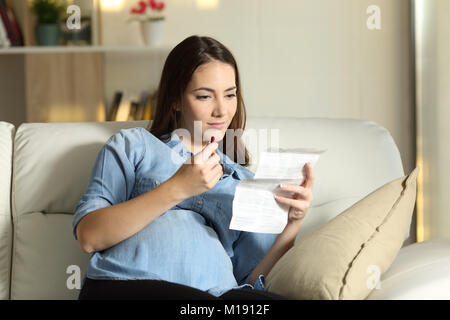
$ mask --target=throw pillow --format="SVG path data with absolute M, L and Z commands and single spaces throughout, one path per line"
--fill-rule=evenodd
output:
M 416 180 L 419 169 L 417 166 L 410 174 L 387 183 L 374 191 L 356 203 L 314 232 L 294 245 L 274 266 L 266 278 L 266 287 L 269 292 L 273 292 L 291 299 L 340 299 L 365 299 L 376 286 L 380 277 L 391 265 L 398 253 L 404 241 L 404 236 L 409 228 L 416 199 Z

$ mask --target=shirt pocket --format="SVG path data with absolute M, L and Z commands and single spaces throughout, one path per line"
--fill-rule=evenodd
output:
M 144 177 L 139 179 L 135 185 L 132 195 L 132 199 L 133 198 L 137 197 L 155 188 L 165 181 L 164 177 L 160 177 L 156 176 L 157 177 Z

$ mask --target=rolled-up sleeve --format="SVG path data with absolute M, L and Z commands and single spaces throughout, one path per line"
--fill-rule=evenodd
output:
M 82 218 L 93 211 L 109 206 L 124 202 L 129 199 L 133 189 L 135 181 L 135 165 L 142 159 L 145 148 L 142 147 L 142 140 L 135 136 L 140 132 L 127 130 L 122 130 L 113 136 L 107 141 L 98 154 L 91 172 L 87 188 L 74 209 L 74 215 L 72 224 L 74 237 L 77 239 L 76 232 L 77 225 Z
M 251 273 L 259 263 L 269 250 L 278 235 L 276 234 L 256 233 L 241 231 L 240 235 L 233 245 L 234 249 L 234 254 L 232 258 L 234 276 L 239 285 L 245 284 L 249 284 L 249 278 Z M 258 279 L 254 285 L 255 290 L 256 289 L 264 290 L 264 275 L 258 275 Z

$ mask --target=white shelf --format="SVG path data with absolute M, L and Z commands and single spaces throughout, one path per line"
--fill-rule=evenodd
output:
M 168 47 L 134 46 L 35 46 L 31 47 L 20 47 L 0 48 L 0 55 L 9 54 L 24 54 L 47 53 L 79 53 L 86 52 L 90 53 L 92 52 L 115 53 L 142 53 L 160 51 L 165 51 L 169 49 Z

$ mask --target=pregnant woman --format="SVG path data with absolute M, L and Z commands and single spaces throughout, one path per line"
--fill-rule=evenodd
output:
M 245 128 L 245 111 L 238 68 L 234 57 L 224 45 L 209 37 L 190 36 L 180 43 L 172 50 L 166 59 L 158 89 L 155 118 L 150 127 L 125 129 L 110 137 L 98 154 L 85 192 L 75 208 L 73 223 L 73 233 L 83 251 L 92 254 L 78 299 L 280 299 L 284 298 L 266 291 L 263 279 L 285 252 L 291 248 L 312 200 L 313 172 L 309 165 L 305 166 L 306 177 L 301 186 L 289 185 L 282 189 L 292 192 L 292 198 L 276 197 L 277 201 L 290 206 L 287 224 L 280 235 L 244 232 L 229 229 L 234 191 L 241 180 L 253 178 L 253 173 L 245 168 L 249 163 L 248 153 L 237 135 L 230 140 L 225 138 L 227 133 Z

